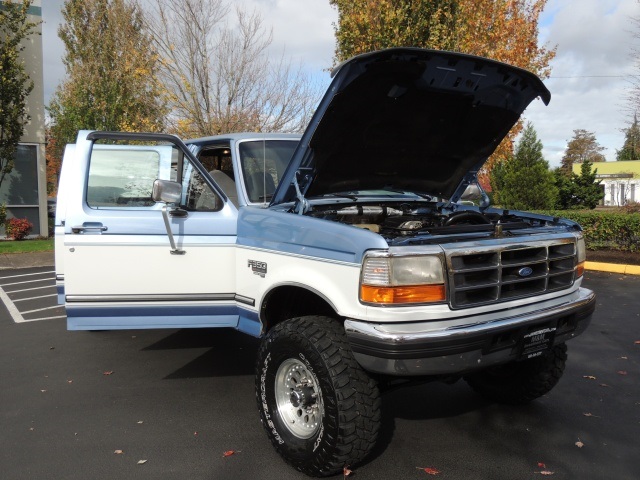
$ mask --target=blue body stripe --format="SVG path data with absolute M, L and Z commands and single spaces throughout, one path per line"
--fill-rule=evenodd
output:
M 89 306 L 78 304 L 66 304 L 68 330 L 102 330 L 125 329 L 166 328 L 191 328 L 230 327 L 255 336 L 260 336 L 262 329 L 257 312 L 245 309 L 236 305 L 121 305 Z

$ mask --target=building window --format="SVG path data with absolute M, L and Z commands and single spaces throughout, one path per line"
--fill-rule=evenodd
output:
M 35 235 L 40 235 L 38 187 L 38 145 L 28 144 L 19 144 L 15 155 L 13 171 L 5 176 L 0 187 L 0 203 L 7 206 L 9 217 L 22 218 L 27 218 L 34 226 L 31 233 Z

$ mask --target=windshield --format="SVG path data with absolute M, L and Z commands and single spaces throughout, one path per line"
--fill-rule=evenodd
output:
M 272 197 L 275 190 L 298 144 L 298 140 L 270 140 L 243 141 L 239 144 L 240 161 L 245 188 L 250 202 L 255 203 L 261 203 L 269 201 Z

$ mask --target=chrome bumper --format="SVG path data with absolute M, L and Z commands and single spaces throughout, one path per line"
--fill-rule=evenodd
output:
M 520 357 L 521 341 L 526 334 L 540 328 L 555 328 L 554 344 L 562 343 L 582 333 L 586 328 L 595 309 L 595 294 L 588 289 L 580 288 L 574 298 L 554 307 L 489 322 L 436 330 L 421 331 L 415 327 L 421 323 L 412 323 L 410 329 L 404 324 L 376 324 L 349 319 L 345 321 L 345 330 L 356 359 L 364 369 L 372 372 L 400 376 L 439 375 L 461 374 L 489 366 L 516 360 Z

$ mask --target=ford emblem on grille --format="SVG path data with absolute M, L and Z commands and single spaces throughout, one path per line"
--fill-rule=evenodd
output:
M 528 267 L 523 267 L 518 270 L 518 275 L 521 277 L 526 277 L 530 276 L 533 272 L 532 268 Z

